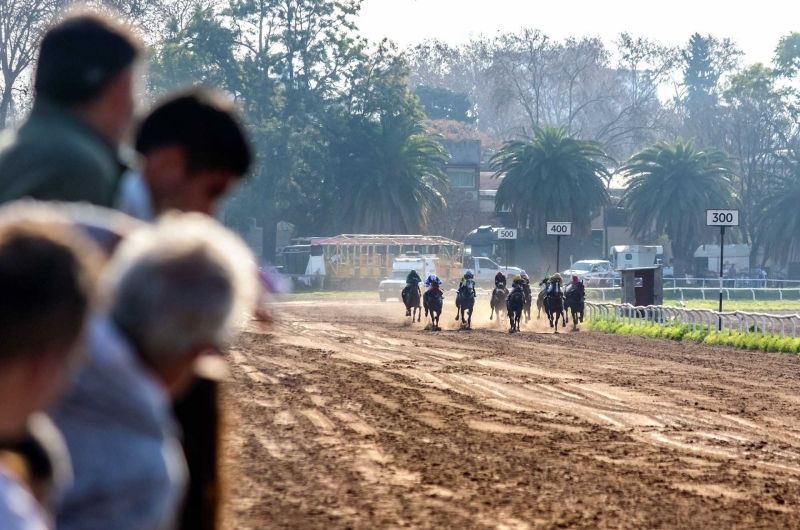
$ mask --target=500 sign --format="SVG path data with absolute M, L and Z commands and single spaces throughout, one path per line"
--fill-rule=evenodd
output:
M 504 229 L 498 231 L 498 239 L 503 239 L 510 240 L 517 239 L 517 229 Z

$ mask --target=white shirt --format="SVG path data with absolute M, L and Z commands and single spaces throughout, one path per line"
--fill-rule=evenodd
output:
M 48 530 L 47 517 L 44 511 L 26 487 L 22 484 L 0 463 L 0 530 Z
M 128 171 L 122 178 L 117 199 L 117 209 L 126 214 L 132 217 L 143 221 L 150 222 L 154 221 L 156 216 L 150 191 L 148 186 L 140 172 Z

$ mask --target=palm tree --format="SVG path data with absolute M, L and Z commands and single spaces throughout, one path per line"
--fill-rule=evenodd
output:
M 534 129 L 534 135 L 506 142 L 489 163 L 495 178 L 504 176 L 495 198 L 496 211 L 510 210 L 511 219 L 515 226 L 523 228 L 529 225 L 541 249 L 548 248 L 548 254 L 554 253 L 552 238 L 548 238 L 546 232 L 546 221 L 572 221 L 575 234 L 587 234 L 591 228 L 591 221 L 595 213 L 608 204 L 609 198 L 603 179 L 610 178 L 609 172 L 600 160 L 608 158 L 599 143 L 575 138 L 568 135 L 565 128 L 547 127 Z
M 781 156 L 780 159 L 786 171 L 782 174 L 774 176 L 770 185 L 770 190 L 759 207 L 756 223 L 763 235 L 764 255 L 773 258 L 777 263 L 786 264 L 791 253 L 797 250 L 800 243 L 800 211 L 797 206 L 800 202 L 800 159 L 795 152 L 787 156 Z
M 630 178 L 622 201 L 629 211 L 629 226 L 635 238 L 646 238 L 666 234 L 671 241 L 676 273 L 684 274 L 692 260 L 693 254 L 699 243 L 698 233 L 705 225 L 706 210 L 712 208 L 723 208 L 735 202 L 734 191 L 731 181 L 733 175 L 731 159 L 724 153 L 715 149 L 703 150 L 695 148 L 693 141 L 685 141 L 679 137 L 674 144 L 663 141 L 634 155 L 619 171 Z
M 343 166 L 349 174 L 342 182 L 340 205 L 341 218 L 346 230 L 364 233 L 405 234 L 418 234 L 427 232 L 428 215 L 442 210 L 447 205 L 438 189 L 444 189 L 449 184 L 443 168 L 449 156 L 435 137 L 429 135 L 420 122 L 406 116 L 382 115 L 378 121 L 362 120 L 355 124 L 349 143 L 349 160 Z

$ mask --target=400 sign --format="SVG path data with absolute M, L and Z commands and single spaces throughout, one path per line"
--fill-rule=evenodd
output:
M 546 229 L 547 235 L 554 236 L 571 236 L 572 222 L 546 222 Z

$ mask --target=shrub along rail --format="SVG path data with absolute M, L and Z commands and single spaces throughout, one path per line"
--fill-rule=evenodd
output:
M 681 308 L 664 306 L 650 306 L 640 307 L 624 304 L 586 302 L 590 329 L 597 331 L 699 342 L 755 350 L 792 353 L 800 353 L 800 339 L 797 332 L 800 327 L 800 314 L 772 314 L 735 311 L 722 313 L 710 310 Z

